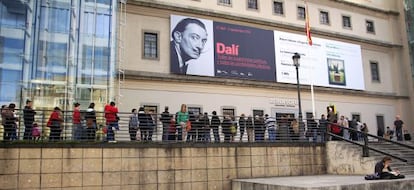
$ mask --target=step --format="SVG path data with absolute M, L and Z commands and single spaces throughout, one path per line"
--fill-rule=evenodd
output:
M 317 176 L 302 176 L 280 177 L 267 178 L 245 179 L 236 179 L 232 180 L 232 190 L 261 190 L 278 189 L 301 190 L 333 189 L 350 189 L 367 190 L 390 189 L 408 190 L 412 190 L 412 185 L 414 182 L 414 175 L 408 175 L 405 179 L 389 180 L 372 180 L 368 181 L 364 179 L 364 176 L 356 176 L 334 175 L 319 175 Z

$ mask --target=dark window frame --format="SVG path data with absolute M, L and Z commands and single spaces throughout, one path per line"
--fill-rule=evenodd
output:
M 305 20 L 306 18 L 306 7 L 304 6 L 297 6 L 297 19 L 300 20 Z M 303 14 L 302 12 L 303 10 Z
M 365 25 L 366 25 L 366 29 L 367 33 L 374 34 L 375 34 L 375 24 L 373 20 L 366 20 Z
M 284 1 L 278 0 L 273 0 L 272 4 L 273 12 L 274 15 L 283 16 L 285 15 L 284 6 Z M 276 9 L 276 6 L 279 6 L 279 9 Z
M 232 0 L 217 0 L 217 4 L 219 5 L 226 6 L 230 6 L 231 8 L 232 4 Z
M 155 60 L 159 60 L 160 58 L 160 42 L 159 33 L 158 31 L 154 31 L 144 30 L 142 33 L 142 58 L 144 59 Z M 154 57 L 153 51 L 147 53 L 146 44 L 146 43 L 150 41 L 145 40 L 147 35 L 154 35 L 156 38 L 155 46 L 156 50 L 155 56 Z M 150 44 L 148 48 L 152 49 L 154 44 Z
M 371 79 L 372 82 L 381 82 L 381 80 L 379 68 L 379 63 L 376 61 L 370 61 L 370 65 Z
M 346 15 L 342 15 L 342 27 L 345 29 L 352 29 L 352 21 L 351 16 Z M 347 23 L 346 20 L 346 19 L 348 19 Z
M 259 10 L 259 4 L 258 0 L 253 0 L 254 1 L 256 1 L 252 4 L 251 4 L 252 2 L 251 3 L 252 0 L 247 0 L 247 9 L 250 10 L 257 10 L 255 11 Z M 251 5 L 254 5 L 253 8 Z
M 325 10 L 320 10 L 319 12 L 319 16 L 320 24 L 325 25 L 330 25 L 330 23 L 329 12 Z

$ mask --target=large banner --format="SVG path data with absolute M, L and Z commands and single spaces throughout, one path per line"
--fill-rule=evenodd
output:
M 312 37 L 313 45 L 309 46 L 304 35 L 275 31 L 275 49 L 277 77 L 277 82 L 286 83 L 291 83 L 296 84 L 296 71 L 293 65 L 292 56 L 295 52 L 301 54 L 299 76 L 301 84 L 312 84 L 319 86 L 342 88 L 364 90 L 364 80 L 360 46 L 352 44 Z
M 273 31 L 265 30 L 255 28 L 229 24 L 224 23 L 214 22 L 214 37 L 216 46 L 215 47 L 215 66 L 216 76 L 245 78 L 266 81 L 275 81 L 275 59 L 274 52 Z
M 209 21 L 202 19 L 171 15 L 171 49 L 170 53 L 171 63 L 171 72 L 178 74 L 228 77 L 251 79 L 263 81 L 275 81 L 275 64 L 273 35 L 273 31 L 259 29 L 255 28 Z
M 300 66 L 300 83 L 307 85 L 313 84 L 319 86 L 365 90 L 360 46 L 352 44 L 313 37 L 313 46 L 309 46 L 306 41 L 306 36 L 284 32 L 267 30 L 212 21 L 208 20 L 183 16 L 171 15 L 170 59 L 171 63 L 171 72 L 177 74 L 233 78 L 237 78 L 285 83 L 296 83 L 296 72 L 291 58 L 296 51 L 301 55 Z

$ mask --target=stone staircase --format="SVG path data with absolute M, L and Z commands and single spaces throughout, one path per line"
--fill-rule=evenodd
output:
M 392 168 L 394 169 L 398 169 L 405 175 L 414 175 L 414 149 L 412 149 L 402 146 L 395 144 L 394 144 L 387 142 L 370 142 L 369 145 L 370 147 L 378 149 L 391 154 L 402 158 L 407 160 L 407 162 L 403 162 L 399 160 L 395 159 L 393 159 Z M 383 157 L 385 156 L 381 154 L 371 150 L 370 152 L 370 156 L 375 157 L 379 160 Z M 414 143 L 409 141 L 404 141 L 403 143 L 414 147 Z

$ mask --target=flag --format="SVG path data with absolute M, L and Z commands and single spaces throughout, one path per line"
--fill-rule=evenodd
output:
M 310 23 L 309 21 L 308 6 L 307 1 L 305 1 L 305 27 L 306 33 L 308 44 L 312 46 L 312 42 L 311 33 Z

